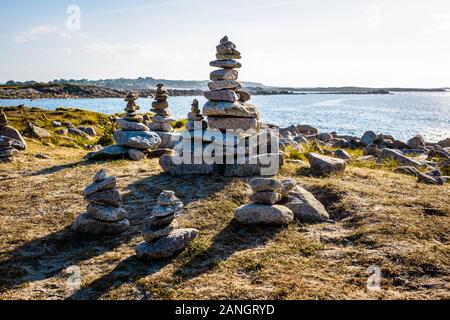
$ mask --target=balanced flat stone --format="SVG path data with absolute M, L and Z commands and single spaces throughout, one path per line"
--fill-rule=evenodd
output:
M 231 89 L 240 89 L 243 87 L 242 86 L 239 81 L 233 80 L 223 80 L 219 81 L 213 81 L 208 83 L 208 86 L 210 90 L 214 90 Z
M 264 204 L 273 205 L 282 200 L 282 195 L 279 193 L 271 191 L 264 191 L 262 192 L 257 192 L 253 194 L 250 198 L 251 201 L 258 204 Z
M 239 73 L 237 70 L 231 69 L 220 69 L 212 72 L 211 72 L 210 76 L 210 80 L 214 81 L 233 80 L 237 80 L 239 75 Z
M 251 98 L 251 97 L 249 93 L 245 91 L 241 90 L 239 90 L 235 92 L 239 95 L 241 103 L 242 102 L 246 102 L 252 99 Z
M 240 68 L 242 67 L 242 64 L 239 62 L 235 60 L 229 59 L 231 60 L 217 60 L 210 62 L 210 66 L 214 67 L 227 69 Z
M 155 110 L 164 110 L 169 108 L 169 105 L 167 101 L 156 101 L 152 103 L 152 108 Z
M 284 206 L 280 205 L 247 204 L 238 208 L 235 213 L 236 220 L 243 224 L 269 224 L 284 225 L 289 224 L 293 222 L 294 216 L 293 212 L 288 208 Z
M 248 130 L 252 129 L 254 130 L 258 129 L 259 125 L 259 121 L 254 118 L 249 118 L 227 117 L 218 117 L 208 116 L 208 124 L 211 129 L 224 130 L 230 129 L 235 130 L 241 129 L 242 130 Z
M 114 177 L 108 177 L 98 182 L 96 182 L 92 184 L 85 188 L 83 195 L 85 197 L 91 194 L 98 192 L 112 189 L 116 188 L 116 178 Z
M 80 214 L 72 226 L 72 230 L 82 233 L 92 235 L 112 234 L 116 234 L 121 233 L 127 230 L 131 223 L 126 219 L 121 220 L 117 222 L 106 222 L 97 220 L 87 214 Z
M 140 149 L 153 149 L 157 148 L 161 144 L 161 140 L 159 136 L 155 133 L 148 131 L 131 131 L 117 130 L 114 135 L 115 140 L 119 145 L 131 148 Z
M 322 174 L 328 174 L 334 172 L 343 172 L 346 168 L 346 162 L 343 160 L 320 155 L 315 153 L 311 153 L 307 156 L 312 170 Z
M 149 129 L 153 131 L 174 132 L 173 131 L 173 129 L 170 123 L 163 123 L 157 122 L 153 122 L 149 124 Z
M 172 149 L 182 140 L 182 136 L 181 133 L 174 132 L 156 131 L 154 132 L 159 136 L 161 140 L 161 144 L 159 145 L 159 149 Z
M 277 179 L 267 178 L 254 178 L 249 182 L 250 186 L 254 192 L 274 191 L 278 190 L 281 186 L 281 181 Z
M 123 203 L 123 201 L 120 193 L 118 189 L 112 189 L 110 190 L 102 191 L 92 194 L 86 196 L 85 199 L 91 203 L 95 203 L 107 205 L 115 207 L 121 207 Z
M 229 117 L 252 118 L 259 119 L 259 112 L 256 106 L 250 104 L 238 102 L 218 101 L 208 101 L 205 105 L 203 109 L 203 115 L 210 117 Z
M 145 227 L 143 231 L 143 237 L 146 242 L 151 242 L 160 238 L 164 237 L 168 235 L 177 229 L 178 229 L 178 222 L 174 220 L 172 223 L 167 226 L 161 228 L 159 227 Z
M 116 122 L 118 126 L 121 130 L 130 131 L 148 131 L 149 129 L 146 125 L 142 124 L 143 123 L 129 121 L 122 119 L 116 119 Z
M 159 239 L 155 241 L 150 243 L 146 242 L 141 243 L 137 245 L 136 250 L 137 256 L 142 259 L 155 259 L 171 257 L 176 253 L 186 248 L 189 243 L 198 237 L 199 231 L 195 229 L 179 229 L 174 231 L 165 237 Z
M 113 160 L 118 159 L 122 159 L 128 156 L 129 148 L 127 148 L 120 146 L 116 145 L 112 145 L 100 150 L 96 152 L 89 153 L 86 157 L 90 160 L 107 160 L 111 159 Z
M 242 58 L 241 54 L 238 52 L 234 53 L 236 54 L 223 54 L 217 53 L 216 55 L 216 59 L 219 60 L 225 60 L 240 59 Z
M 87 213 L 93 218 L 101 221 L 110 222 L 116 222 L 127 218 L 127 211 L 121 207 L 117 208 L 116 207 L 106 206 L 98 204 L 93 203 L 88 205 L 87 209 Z
M 209 100 L 221 101 L 225 101 L 234 102 L 239 101 L 240 97 L 237 95 L 235 91 L 231 90 L 225 90 L 227 89 L 223 90 L 219 90 L 207 91 L 204 94 L 205 98 Z
M 151 227 L 163 227 L 169 225 L 174 221 L 175 217 L 175 213 L 173 213 L 169 215 L 164 217 L 151 216 L 148 222 L 148 226 Z
M 156 206 L 152 212 L 152 216 L 159 217 L 166 217 L 170 215 L 179 212 L 183 207 L 183 205 L 180 201 L 179 203 L 172 205 L 165 206 L 161 205 Z

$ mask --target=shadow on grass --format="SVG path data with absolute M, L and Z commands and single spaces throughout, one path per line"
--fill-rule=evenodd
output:
M 223 189 L 228 180 L 223 178 L 214 178 L 209 181 L 207 177 L 200 177 L 178 178 L 169 176 L 165 174 L 158 174 L 138 181 L 130 185 L 125 189 L 129 192 L 124 195 L 124 208 L 128 211 L 131 227 L 123 234 L 111 236 L 89 236 L 77 234 L 71 230 L 69 226 L 61 230 L 31 241 L 20 246 L 8 252 L 2 253 L 2 259 L 0 263 L 0 290 L 6 290 L 23 285 L 25 283 L 43 280 L 54 276 L 71 266 L 101 255 L 125 244 L 129 244 L 134 239 L 141 236 L 141 231 L 150 217 L 151 212 L 161 191 L 165 189 L 174 190 L 180 197 L 185 204 L 207 197 Z M 71 165 L 53 167 L 54 173 Z M 135 263 L 132 259 L 126 263 Z M 126 267 L 122 263 L 118 266 Z
M 157 260 L 150 262 L 143 262 L 134 255 L 120 262 L 111 272 L 87 285 L 70 296 L 67 300 L 97 300 L 104 294 L 124 284 L 133 283 L 142 278 L 156 273 L 172 262 L 173 258 Z
M 236 252 L 244 250 L 263 246 L 279 232 L 284 228 L 281 226 L 246 226 L 239 223 L 233 219 L 218 235 L 214 237 L 213 242 L 210 247 L 205 250 L 194 255 L 176 271 L 174 272 L 174 276 L 180 277 L 183 280 L 188 280 L 196 277 L 213 269 L 222 261 L 226 260 Z
M 36 176 L 53 174 L 64 170 L 69 169 L 80 166 L 87 166 L 95 163 L 92 162 L 82 161 L 78 162 L 60 165 L 58 165 L 51 167 L 42 169 L 31 174 L 31 176 Z

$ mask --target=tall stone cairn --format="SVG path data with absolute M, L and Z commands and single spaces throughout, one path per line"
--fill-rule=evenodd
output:
M 217 129 L 223 131 L 229 129 L 241 129 L 245 130 L 252 129 L 257 130 L 259 127 L 259 112 L 255 106 L 247 103 L 250 99 L 250 94 L 240 89 L 243 87 L 238 80 L 239 71 L 235 69 L 241 68 L 242 64 L 235 60 L 241 59 L 241 53 L 236 50 L 236 45 L 225 36 L 217 47 L 216 60 L 211 62 L 210 66 L 215 67 L 220 69 L 211 72 L 210 77 L 211 82 L 208 83 L 209 91 L 205 93 L 205 98 L 209 100 L 205 105 L 203 109 L 203 114 L 208 117 L 208 124 L 211 129 Z
M 0 108 L 0 163 L 6 163 L 14 161 L 14 157 L 19 154 L 19 150 L 26 150 L 26 144 L 23 138 L 19 132 L 15 129 L 9 126 L 8 125 L 8 121 L 5 113 Z
M 143 237 L 145 241 L 137 245 L 136 252 L 139 258 L 147 260 L 170 257 L 187 247 L 189 243 L 198 237 L 199 231 L 195 229 L 179 229 L 178 223 L 175 219 L 176 215 L 183 209 L 183 204 L 175 195 L 174 191 L 163 191 L 158 198 L 157 205 L 152 212 L 149 222 L 143 231 Z
M 121 233 L 128 229 L 130 223 L 127 219 L 127 214 L 126 210 L 122 208 L 123 202 L 121 195 L 116 185 L 116 177 L 108 176 L 104 168 L 94 176 L 92 184 L 85 188 L 83 195 L 85 200 L 89 203 L 87 207 L 87 213 L 81 214 L 72 226 L 72 229 L 77 232 L 91 235 L 114 234 Z
M 152 122 L 149 125 L 150 130 L 155 131 L 170 132 L 174 131 L 171 125 L 175 120 L 171 118 L 171 114 L 169 110 L 169 106 L 168 99 L 169 97 L 167 89 L 165 88 L 163 84 L 158 84 L 155 96 L 155 100 L 152 104 L 152 108 L 151 111 L 156 114 L 151 118 Z

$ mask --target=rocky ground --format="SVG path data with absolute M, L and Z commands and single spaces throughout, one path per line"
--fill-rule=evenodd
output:
M 320 224 L 293 224 L 286 228 L 241 226 L 234 219 L 234 209 L 249 202 L 251 191 L 247 184 L 250 179 L 213 177 L 176 178 L 162 173 L 157 159 L 147 159 L 141 162 L 117 161 L 93 163 L 83 161 L 87 150 L 41 143 L 27 138 L 28 148 L 12 163 L 0 165 L 0 299 L 190 299 L 233 298 L 252 299 L 435 299 L 450 298 L 450 244 L 450 189 L 449 184 L 439 185 L 419 184 L 416 177 L 393 172 L 395 167 L 391 163 L 363 162 L 349 159 L 345 173 L 316 176 L 304 160 L 287 161 L 277 178 L 292 178 L 322 201 L 333 220 Z M 186 213 L 178 218 L 180 227 L 200 229 L 200 237 L 175 258 L 145 263 L 136 258 L 135 245 L 143 240 L 141 232 L 161 190 L 174 190 L 186 207 Z M 70 225 L 87 208 L 81 193 L 92 177 L 101 167 L 117 178 L 119 187 L 124 196 L 124 207 L 130 214 L 131 227 L 123 235 L 100 237 L 79 236 L 70 230 Z M 381 291 L 368 291 L 366 284 L 373 266 L 381 269 Z M 81 288 L 77 288 L 72 282 L 80 269 Z M 304 159 L 304 153 L 297 156 L 292 150 L 290 157 Z

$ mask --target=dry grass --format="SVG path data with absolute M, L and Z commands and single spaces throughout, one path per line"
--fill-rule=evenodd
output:
M 245 179 L 214 177 L 175 178 L 162 174 L 155 158 L 138 163 L 122 161 L 92 164 L 83 162 L 84 150 L 47 147 L 30 141 L 30 147 L 15 164 L 0 165 L 0 299 L 210 299 L 214 298 L 273 299 L 435 299 L 450 298 L 449 278 L 450 222 L 449 186 L 418 185 L 413 177 L 399 175 L 382 169 L 361 168 L 351 165 L 343 176 L 314 177 L 303 164 L 287 164 L 280 173 L 280 177 L 292 177 L 312 192 L 324 203 L 336 222 L 316 225 L 293 224 L 287 228 L 239 226 L 233 219 L 234 208 L 247 202 L 249 191 Z M 140 233 L 159 193 L 164 189 L 174 190 L 186 204 L 186 214 L 178 218 L 181 226 L 200 228 L 201 236 L 185 251 L 171 259 L 145 263 L 134 257 L 134 246 L 142 240 Z M 120 236 L 95 238 L 76 235 L 67 228 L 85 208 L 81 193 L 96 171 L 103 167 L 118 177 L 132 225 L 129 231 Z M 367 268 L 372 265 L 380 266 L 382 273 L 381 291 L 373 292 L 366 290 Z M 67 268 L 74 265 L 81 269 L 82 289 L 73 291 L 67 286 Z M 32 156 L 37 153 L 48 153 L 53 159 L 40 161 Z

